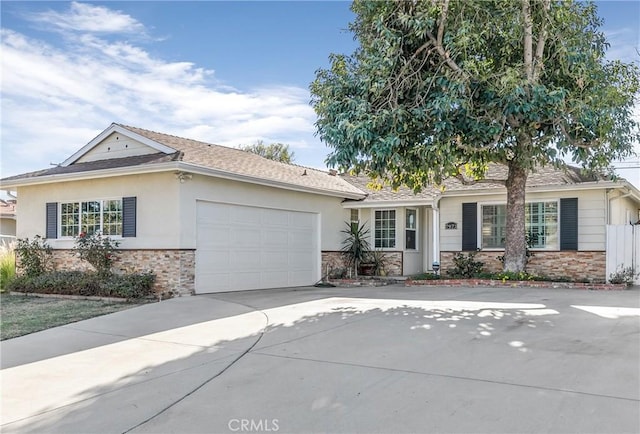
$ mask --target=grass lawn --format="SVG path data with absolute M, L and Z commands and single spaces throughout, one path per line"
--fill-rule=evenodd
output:
M 111 313 L 137 306 L 143 303 L 118 303 L 88 300 L 78 300 L 38 297 L 19 295 L 11 295 L 4 293 L 0 295 L 0 340 L 9 339 L 54 327 L 102 315 Z

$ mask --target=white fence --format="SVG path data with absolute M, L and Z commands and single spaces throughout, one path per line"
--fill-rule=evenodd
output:
M 632 267 L 636 272 L 640 272 L 640 226 L 636 225 L 607 225 L 606 267 L 606 276 L 608 281 L 611 274 L 622 268 Z M 640 278 L 636 278 L 634 284 L 640 284 Z

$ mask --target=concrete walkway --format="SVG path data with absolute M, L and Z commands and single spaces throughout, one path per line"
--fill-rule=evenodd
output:
M 640 298 L 637 290 L 614 292 L 478 288 L 392 288 L 311 288 L 245 292 L 181 298 L 148 305 L 2 342 L 2 432 L 118 432 L 572 432 L 640 432 Z

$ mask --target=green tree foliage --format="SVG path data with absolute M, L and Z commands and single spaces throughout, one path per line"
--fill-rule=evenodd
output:
M 289 145 L 278 143 L 274 143 L 267 145 L 259 139 L 255 144 L 239 146 L 242 150 L 256 154 L 268 159 L 290 164 L 294 161 L 295 153 L 289 149 Z
M 317 71 L 316 79 L 311 85 L 312 103 L 318 116 L 317 129 L 322 140 L 333 149 L 326 163 L 354 173 L 364 172 L 395 187 L 403 184 L 418 191 L 427 185 L 437 185 L 450 176 L 467 183 L 493 181 L 485 178 L 489 162 L 505 164 L 509 174 L 502 182 L 507 188 L 507 230 L 504 266 L 507 271 L 523 271 L 526 261 L 524 192 L 528 175 L 539 165 L 565 166 L 567 158 L 588 170 L 603 171 L 612 160 L 632 156 L 633 141 L 638 140 L 638 126 L 631 114 L 639 88 L 638 66 L 604 59 L 609 45 L 599 28 L 602 23 L 593 4 L 569 1 L 493 0 L 371 1 L 357 0 L 351 5 L 357 19 L 349 26 L 361 46 L 351 56 L 331 55 L 331 69 Z

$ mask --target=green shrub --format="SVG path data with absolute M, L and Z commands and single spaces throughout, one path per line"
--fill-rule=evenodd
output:
M 15 256 L 14 245 L 13 243 L 8 245 L 0 245 L 0 291 L 3 291 L 7 285 L 15 276 L 15 271 L 16 261 Z
M 51 248 L 47 243 L 45 239 L 38 235 L 36 235 L 33 240 L 25 239 L 18 239 L 15 249 L 22 273 L 31 277 L 36 276 L 51 270 L 51 259 L 52 255 Z
M 438 280 L 440 279 L 440 275 L 433 273 L 422 273 L 412 276 L 411 275 L 411 280 Z
M 454 256 L 453 260 L 455 267 L 447 271 L 447 273 L 450 277 L 459 278 L 472 278 L 477 276 L 483 271 L 484 263 L 476 260 L 475 259 L 477 252 L 471 252 L 466 255 L 460 252 Z
M 110 274 L 112 265 L 116 258 L 116 250 L 120 243 L 108 237 L 101 236 L 99 233 L 87 234 L 82 232 L 75 239 L 75 249 L 78 253 L 80 258 L 93 266 L 97 273 L 103 275 Z
M 636 278 L 640 275 L 640 273 L 636 273 L 633 267 L 626 267 L 620 266 L 615 272 L 611 273 L 609 279 L 610 283 L 619 284 L 626 284 L 627 286 L 631 286 Z
M 120 275 L 114 274 L 105 275 L 93 272 L 69 271 L 55 271 L 33 276 L 24 275 L 16 277 L 7 287 L 12 291 L 31 293 L 41 293 L 86 296 L 115 297 L 131 299 L 140 298 L 154 294 L 153 287 L 155 280 L 155 275 L 149 273 Z

